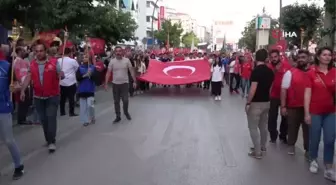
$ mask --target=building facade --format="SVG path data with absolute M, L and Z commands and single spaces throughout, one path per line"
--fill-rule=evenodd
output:
M 212 27 L 212 41 L 214 46 L 215 46 L 216 50 L 220 50 L 223 46 L 224 37 L 226 37 L 226 43 L 229 44 L 234 44 L 235 42 L 235 40 L 229 36 L 233 35 L 231 34 L 234 30 L 234 22 L 230 20 L 215 20 Z

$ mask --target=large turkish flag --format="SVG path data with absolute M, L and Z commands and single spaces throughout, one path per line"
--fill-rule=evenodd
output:
M 210 68 L 209 63 L 205 60 L 180 61 L 174 62 L 169 62 L 165 63 L 155 60 L 151 60 L 148 68 L 146 73 L 138 78 L 140 80 L 154 83 L 158 84 L 171 85 L 177 85 L 193 83 L 205 81 L 210 79 Z

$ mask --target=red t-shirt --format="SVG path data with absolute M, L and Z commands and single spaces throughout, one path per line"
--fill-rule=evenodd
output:
M 271 89 L 270 97 L 273 98 L 280 98 L 281 89 L 281 85 L 283 76 L 291 67 L 288 62 L 282 62 L 282 64 L 278 70 L 276 70 L 274 66 L 271 64 L 268 65 L 268 67 L 274 71 L 274 80 Z
M 335 87 L 336 89 L 335 81 L 336 69 L 334 68 L 330 69 L 327 74 L 325 74 L 321 72 L 316 68 L 316 69 L 309 70 L 307 73 L 309 78 L 308 87 L 312 88 L 311 89 L 310 113 L 315 114 L 324 114 L 333 113 L 336 111 L 336 107 L 334 104 L 333 97 L 335 94 Z
M 250 62 L 246 62 L 242 65 L 241 70 L 241 77 L 244 79 L 249 79 L 251 75 L 252 69 L 252 63 Z

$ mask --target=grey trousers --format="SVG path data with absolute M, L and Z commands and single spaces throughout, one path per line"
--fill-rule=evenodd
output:
M 255 150 L 256 153 L 260 153 L 262 147 L 266 147 L 267 138 L 268 132 L 267 133 L 268 114 L 270 106 L 270 102 L 252 102 L 249 109 L 247 113 L 248 125 L 249 130 L 252 142 L 254 146 Z
M 122 100 L 123 104 L 123 108 L 124 114 L 128 114 L 129 95 L 129 85 L 128 83 L 120 84 L 114 84 L 113 82 L 112 86 L 113 92 L 114 104 L 116 116 L 119 117 L 121 116 L 120 105 L 120 100 Z

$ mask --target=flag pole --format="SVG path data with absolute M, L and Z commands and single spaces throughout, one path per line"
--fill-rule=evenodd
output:
M 63 64 L 65 51 L 67 40 L 69 35 L 68 32 L 67 27 L 65 27 L 64 36 L 63 43 L 62 54 L 61 65 L 61 69 L 63 69 Z
M 16 56 L 16 51 L 17 41 L 20 37 L 20 30 L 18 30 L 18 36 L 14 39 L 12 49 L 13 47 L 13 50 L 11 54 L 12 56 L 11 74 L 10 85 L 11 86 L 13 86 L 14 80 L 14 68 Z M 16 19 L 14 19 L 13 28 L 17 30 L 17 24 Z M 10 93 L 10 100 L 13 101 L 13 93 Z

